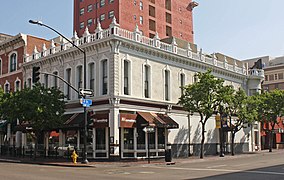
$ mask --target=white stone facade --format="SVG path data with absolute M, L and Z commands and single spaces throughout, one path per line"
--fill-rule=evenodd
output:
M 119 28 L 118 24 L 114 21 L 107 30 L 97 29 L 94 34 L 87 33 L 81 38 L 74 36 L 73 40 L 75 44 L 86 51 L 87 57 L 87 88 L 94 87 L 94 97 L 90 97 L 93 101 L 93 106 L 87 109 L 95 114 L 108 114 L 108 126 L 99 131 L 105 133 L 104 140 L 105 146 L 100 150 L 96 144 L 96 127 L 92 128 L 93 134 L 92 149 L 88 155 L 94 158 L 117 156 L 124 158 L 142 158 L 148 156 L 148 136 L 143 134 L 143 141 L 145 146 L 139 146 L 139 127 L 122 127 L 122 113 L 137 114 L 137 112 L 148 112 L 166 114 L 178 124 L 180 128 L 174 129 L 160 128 L 164 130 L 155 131 L 155 140 L 151 139 L 151 156 L 156 157 L 162 156 L 167 144 L 171 144 L 173 155 L 179 157 L 191 154 L 198 154 L 198 146 L 200 142 L 201 132 L 198 115 L 194 114 L 190 116 L 177 105 L 178 99 L 181 94 L 180 85 L 193 84 L 195 72 L 204 72 L 208 69 L 212 69 L 212 73 L 216 76 L 224 79 L 226 84 L 231 84 L 236 88 L 241 87 L 245 89 L 248 94 L 250 90 L 259 91 L 260 83 L 264 76 L 262 70 L 256 70 L 253 74 L 244 67 L 241 61 L 234 60 L 234 63 L 226 60 L 226 56 L 223 56 L 223 60 L 217 59 L 215 55 L 209 56 L 201 52 L 193 52 L 190 47 L 186 49 L 179 48 L 175 42 L 171 44 L 162 43 L 157 37 L 150 39 L 136 32 L 130 32 Z M 41 72 L 56 73 L 66 80 L 70 78 L 70 83 L 77 89 L 79 82 L 78 67 L 83 67 L 83 54 L 68 42 L 60 46 L 52 47 L 43 53 L 39 52 L 37 56 L 26 57 L 23 67 L 24 80 L 27 81 L 31 78 L 33 66 L 39 66 Z M 207 154 L 216 154 L 218 150 L 219 136 L 218 132 L 215 128 L 215 120 L 212 116 L 206 126 L 206 133 L 205 148 Z M 249 127 L 237 134 L 236 143 L 241 145 L 241 151 L 254 151 L 253 127 Z M 82 113 L 83 109 L 79 102 L 78 94 L 72 90 L 66 114 Z M 58 86 L 66 95 L 68 87 L 62 82 L 58 80 Z M 54 77 L 49 77 L 48 86 L 54 86 Z M 103 63 L 106 59 L 108 73 L 104 74 Z M 107 93 L 104 95 L 103 82 L 107 82 Z M 41 74 L 40 82 L 45 83 L 45 77 Z M 128 66 L 128 70 L 125 74 L 125 61 Z M 67 69 L 71 69 L 71 74 L 68 78 Z M 159 138 L 161 134 L 165 136 L 164 140 Z M 149 80 L 145 83 L 147 73 Z M 95 121 L 105 120 L 96 118 Z M 90 74 L 90 67 L 94 68 Z M 144 94 L 147 88 L 148 95 Z M 127 83 L 127 88 L 123 87 Z M 164 145 L 159 145 L 161 141 Z M 95 65 L 90 66 L 91 62 Z

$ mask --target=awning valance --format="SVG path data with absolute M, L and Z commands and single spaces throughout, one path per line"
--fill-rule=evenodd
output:
M 137 114 L 136 114 L 120 113 L 120 127 L 129 128 L 137 127 L 136 126 L 136 121 L 137 123 L 136 117 L 137 119 Z
M 95 114 L 91 117 L 93 120 L 93 127 L 96 128 L 104 128 L 109 127 L 109 114 L 107 113 L 103 113 L 105 114 Z
M 137 114 L 145 120 L 145 123 L 138 123 L 142 126 L 149 126 L 165 128 L 176 128 L 180 127 L 178 125 L 172 118 L 165 114 L 156 113 L 146 112 L 137 112 Z

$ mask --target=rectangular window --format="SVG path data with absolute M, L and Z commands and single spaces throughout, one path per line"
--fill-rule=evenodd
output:
M 138 4 L 137 3 L 136 0 L 134 0 L 134 5 Z
M 171 11 L 171 0 L 165 0 L 165 8 L 170 11 Z
M 283 79 L 283 73 L 279 73 L 278 75 L 278 79 Z
M 90 26 L 92 25 L 93 19 L 88 19 L 87 21 L 87 25 Z
M 84 22 L 81 22 L 80 25 L 80 29 L 83 29 L 84 27 Z
M 143 3 L 144 2 L 140 1 L 139 6 L 140 6 L 140 10 L 143 10 Z
M 143 16 L 140 16 L 140 23 L 142 26 L 143 22 Z
M 104 128 L 96 128 L 96 150 L 105 150 L 106 148 L 106 129 Z
M 165 149 L 165 129 L 163 128 L 159 128 L 157 129 L 158 131 L 158 149 Z
M 66 80 L 70 85 L 71 81 L 71 69 L 69 68 L 70 69 L 66 69 Z M 71 98 L 71 92 L 70 94 L 71 91 L 70 86 L 66 85 L 67 89 L 66 90 L 66 96 L 67 100 L 70 100 Z
M 269 81 L 273 81 L 274 79 L 274 75 L 269 75 Z
M 100 17 L 100 21 L 104 21 L 105 19 L 105 14 L 101 14 Z
M 125 95 L 129 95 L 129 62 L 125 60 L 124 63 L 124 93 Z
M 152 31 L 156 31 L 156 24 L 154 20 L 150 19 L 149 20 L 149 29 Z
M 114 17 L 114 11 L 112 10 L 113 11 L 109 11 L 108 14 L 108 18 L 111 19 Z
M 170 26 L 166 26 L 166 36 L 172 36 L 172 28 Z
M 90 89 L 94 90 L 95 82 L 95 74 L 94 63 L 90 63 L 92 64 L 89 64 L 89 81 L 90 79 L 89 84 L 89 89 Z
M 265 81 L 268 81 L 268 77 L 269 76 L 265 75 Z
M 102 66 L 103 74 L 102 72 L 103 77 L 102 82 L 103 80 L 102 90 L 103 92 L 102 93 L 103 95 L 107 94 L 108 88 L 108 69 L 107 60 L 105 60 L 102 62 Z
M 103 7 L 105 4 L 105 0 L 100 0 L 100 7 Z
M 154 17 L 155 17 L 155 7 L 150 5 L 149 6 L 149 16 Z
M 278 74 L 276 74 L 274 76 L 276 81 L 277 79 L 278 81 Z
M 171 19 L 171 14 L 166 12 L 166 22 L 170 24 L 171 24 L 172 18 Z
M 134 129 L 132 128 L 124 128 L 123 133 L 124 145 L 124 149 L 134 149 Z
M 109 4 L 113 3 L 115 1 L 113 0 L 109 0 Z
M 144 151 L 146 147 L 145 146 L 146 143 L 145 138 L 145 131 L 144 133 L 143 128 L 137 128 L 138 137 L 137 138 L 137 149 L 144 149 Z
M 80 16 L 84 14 L 84 8 L 81 8 L 80 11 Z
M 93 7 L 93 5 L 91 3 L 89 6 L 88 4 L 87 11 L 90 12 L 91 12 Z
M 144 75 L 144 94 L 145 98 L 149 98 L 149 80 L 150 76 L 149 72 L 150 74 L 149 70 L 150 72 L 150 67 L 146 65 L 144 67 L 145 70 Z
M 169 98 L 169 82 L 170 74 L 168 70 L 165 70 L 165 82 L 164 86 L 165 90 L 165 100 L 167 100 L 168 102 Z

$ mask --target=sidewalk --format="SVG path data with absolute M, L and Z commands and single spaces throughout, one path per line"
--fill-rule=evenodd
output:
M 82 164 L 80 159 L 79 159 L 77 164 L 73 164 L 71 157 L 69 160 L 65 159 L 56 159 L 42 158 L 38 158 L 34 160 L 30 158 L 24 158 L 6 157 L 0 156 L 0 162 L 18 163 L 27 164 L 34 164 L 41 165 L 56 166 L 86 168 L 105 167 L 120 167 L 139 166 L 143 166 L 147 165 L 151 166 L 156 165 L 170 165 L 186 163 L 192 163 L 204 161 L 211 161 L 225 159 L 232 159 L 261 154 L 263 155 L 268 154 L 275 153 L 279 153 L 283 154 L 284 150 L 274 150 L 270 153 L 266 150 L 262 151 L 254 152 L 239 154 L 234 155 L 236 156 L 232 156 L 229 154 L 224 157 L 219 157 L 218 155 L 214 156 L 206 156 L 202 159 L 201 159 L 197 156 L 193 156 L 186 158 L 173 158 L 172 162 L 170 163 L 165 162 L 164 158 L 162 159 L 152 159 L 150 160 L 150 164 L 148 163 L 148 159 L 138 160 L 129 160 L 111 161 L 107 161 L 92 160 L 87 164 Z

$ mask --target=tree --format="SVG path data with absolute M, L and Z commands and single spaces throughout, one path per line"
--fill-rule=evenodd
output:
M 255 108 L 251 108 L 254 102 L 252 98 L 248 97 L 243 89 L 239 88 L 232 96 L 231 98 L 228 102 L 229 105 L 228 110 L 230 124 L 231 136 L 231 155 L 235 155 L 234 143 L 235 145 L 235 137 L 236 133 L 240 131 L 244 126 L 246 124 L 250 124 L 254 121 L 256 120 L 256 113 Z M 232 116 L 236 116 L 236 120 L 232 120 Z
M 54 88 L 46 88 L 40 84 L 36 84 L 32 89 L 24 88 L 23 90 L 4 95 L 3 102 L 1 105 L 1 111 L 2 117 L 12 123 L 13 122 L 18 121 L 19 125 L 28 124 L 32 127 L 33 134 L 33 138 L 35 142 L 35 149 L 34 158 L 36 155 L 37 148 L 38 142 L 38 138 L 44 130 L 48 130 L 57 127 L 62 124 L 61 116 L 63 115 L 64 111 L 65 104 L 64 97 L 63 93 L 58 89 Z
M 266 125 L 266 133 L 268 134 L 269 140 L 269 152 L 272 152 L 273 138 L 273 134 L 275 130 L 275 125 L 278 124 L 278 118 L 280 118 L 283 116 L 284 108 L 284 91 L 276 89 L 270 92 L 264 92 L 264 93 L 260 95 L 258 106 L 258 116 L 263 128 L 264 130 L 264 125 Z
M 181 97 L 180 96 L 179 101 L 178 103 L 183 106 L 183 108 L 191 114 L 195 112 L 199 113 L 200 119 L 199 123 L 200 121 L 202 128 L 202 133 L 200 153 L 200 158 L 203 158 L 204 154 L 205 129 L 206 129 L 205 125 L 208 120 L 212 115 L 218 104 L 220 91 L 223 87 L 224 80 L 216 78 L 211 74 L 211 70 L 208 70 L 208 71 L 204 73 L 198 72 L 195 76 L 200 80 L 197 82 L 183 87 L 183 93 Z

